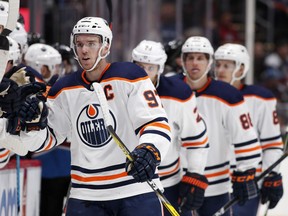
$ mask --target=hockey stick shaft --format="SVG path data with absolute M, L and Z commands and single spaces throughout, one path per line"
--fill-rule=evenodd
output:
M 96 94 L 99 100 L 103 115 L 104 121 L 106 125 L 108 131 L 112 137 L 113 139 L 123 152 L 128 159 L 128 160 L 132 161 L 134 160 L 129 149 L 127 147 L 116 133 L 112 126 L 111 121 L 109 114 L 109 110 L 107 101 L 105 96 L 101 85 L 97 83 L 93 83 L 93 87 Z M 171 204 L 158 187 L 155 182 L 151 180 L 152 181 L 146 181 L 156 194 L 159 199 L 160 199 L 162 203 L 170 213 L 173 216 L 180 216 L 178 212 L 176 210 Z
M 288 133 L 286 129 L 285 142 L 284 144 L 285 150 L 282 156 L 270 166 L 257 177 L 256 178 L 256 183 L 268 174 L 278 165 L 288 156 L 288 151 L 286 145 L 287 147 L 288 137 Z M 213 216 L 218 216 L 222 215 L 230 208 L 239 201 L 237 197 L 234 197 L 233 199 L 228 202 L 216 212 Z

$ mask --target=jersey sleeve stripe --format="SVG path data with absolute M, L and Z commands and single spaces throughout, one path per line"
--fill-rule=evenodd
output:
M 277 136 L 263 139 L 260 139 L 260 142 L 264 142 L 276 140 L 281 138 L 281 135 L 279 135 Z
M 113 180 L 125 177 L 126 175 L 127 177 L 127 172 L 123 172 L 116 174 L 112 175 L 102 176 L 92 176 L 86 177 L 88 176 L 82 176 L 75 174 L 71 174 L 71 178 L 74 180 L 76 180 L 82 182 L 91 182 L 100 181 Z
M 140 131 L 140 135 L 142 135 L 145 129 L 148 127 L 152 126 L 162 128 L 167 130 L 170 131 L 170 128 L 168 124 L 166 124 L 158 122 L 155 122 L 148 124 L 143 127 Z
M 5 149 L 1 149 L 0 159 L 4 158 L 11 152 L 9 150 Z M 3 151 L 2 152 L 2 150 L 3 150 Z M 4 153 L 3 154 L 3 152 L 4 152 Z
M 203 141 L 199 142 L 191 142 L 183 143 L 182 146 L 183 147 L 200 146 L 202 146 L 204 143 L 206 147 L 208 141 L 208 137 L 206 137 Z
M 236 150 L 235 151 L 236 154 L 247 153 L 247 152 L 251 152 L 261 149 L 261 147 L 260 146 L 256 146 L 256 147 L 246 149 Z
M 236 157 L 236 161 L 240 161 L 252 159 L 260 157 L 259 158 L 261 157 L 261 154 L 257 154 L 253 155 L 244 157 Z
M 273 147 L 278 147 L 282 149 L 283 147 L 283 142 L 278 142 L 276 143 L 272 143 L 264 145 L 262 145 L 262 149 L 267 149 Z
M 139 132 L 143 129 L 141 128 L 146 128 L 146 126 L 152 124 L 152 123 L 156 123 L 156 122 L 158 123 L 163 122 L 167 123 L 167 124 L 169 128 L 169 132 L 170 130 L 170 128 L 168 124 L 168 119 L 166 118 L 160 117 L 158 118 L 157 118 L 149 122 L 148 122 L 145 124 L 136 129 L 135 132 L 136 135 L 140 133 Z M 164 125 L 167 125 L 163 123 L 161 123 Z
M 239 148 L 245 146 L 257 143 L 258 140 L 256 139 L 252 140 L 246 142 L 235 144 L 234 143 L 235 148 Z
M 206 177 L 209 178 L 216 177 L 229 174 L 229 169 L 225 169 L 225 170 L 213 173 L 209 174 L 205 174 Z
M 160 177 L 172 174 L 178 172 L 178 171 L 180 167 L 180 161 L 178 158 L 177 164 L 172 170 L 164 172 L 160 172 L 160 167 L 159 169 L 159 173 L 158 173 Z
M 188 141 L 191 140 L 196 140 L 201 138 L 205 135 L 207 130 L 206 131 L 206 127 L 205 130 L 203 132 L 196 136 L 190 137 L 181 138 L 182 142 Z

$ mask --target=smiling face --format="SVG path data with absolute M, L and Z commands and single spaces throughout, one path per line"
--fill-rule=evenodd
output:
M 195 80 L 197 80 L 206 72 L 209 62 L 207 55 L 204 53 L 186 53 L 184 59 L 184 66 L 188 74 L 190 79 Z
M 95 63 L 98 56 L 98 54 L 102 44 L 99 36 L 95 35 L 81 34 L 75 36 L 75 44 L 76 50 L 80 63 L 83 67 L 83 69 L 87 70 L 93 67 L 94 63 Z

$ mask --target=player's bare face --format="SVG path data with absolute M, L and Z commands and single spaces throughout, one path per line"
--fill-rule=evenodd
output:
M 155 84 L 157 80 L 158 73 L 159 67 L 158 65 L 145 63 L 140 62 L 136 62 L 136 64 L 145 70 L 152 82 L 153 83 Z
M 185 59 L 184 64 L 186 71 L 189 75 L 190 79 L 194 80 L 198 80 L 205 72 L 208 66 L 209 61 L 204 53 L 188 53 Z
M 230 83 L 232 79 L 234 68 L 235 70 L 235 62 L 230 60 L 218 60 L 216 61 L 215 70 L 215 75 L 217 79 L 225 82 Z
M 96 35 L 88 35 L 82 34 L 84 35 L 77 35 L 75 39 L 75 45 L 77 54 L 80 62 L 84 69 L 89 69 L 93 66 L 97 59 L 99 50 L 102 44 L 101 45 L 100 37 Z

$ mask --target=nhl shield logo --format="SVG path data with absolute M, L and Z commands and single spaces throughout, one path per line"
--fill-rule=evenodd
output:
M 81 110 L 81 111 L 77 119 L 77 131 L 79 136 L 82 141 L 82 142 L 91 147 L 100 147 L 106 145 L 112 138 L 106 128 L 106 127 L 101 110 L 101 108 L 99 104 L 91 104 L 86 106 Z M 115 118 L 110 110 L 110 114 L 113 120 L 112 122 L 114 123 L 113 127 L 115 128 Z

